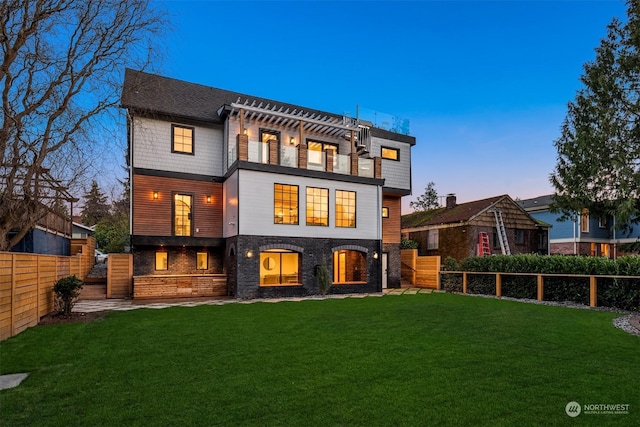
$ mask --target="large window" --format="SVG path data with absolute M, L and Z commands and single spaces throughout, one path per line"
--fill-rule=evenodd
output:
M 394 160 L 398 161 L 399 159 L 400 154 L 398 149 L 385 147 L 381 147 L 381 157 L 384 159 Z
M 308 153 L 308 163 L 316 165 L 323 165 L 323 154 L 327 149 L 334 150 L 334 165 L 338 157 L 335 154 L 338 154 L 338 148 L 336 145 L 327 143 L 312 141 L 307 141 Z
M 333 259 L 333 284 L 367 283 L 367 270 L 366 255 L 360 252 L 351 250 L 342 250 L 334 252 Z
M 280 184 L 274 184 L 274 223 L 279 224 L 299 224 L 298 215 L 298 186 L 294 185 Z
M 356 193 L 351 191 L 336 190 L 335 215 L 336 227 L 356 228 Z
M 299 276 L 299 254 L 295 252 L 282 249 L 276 249 L 265 251 L 260 253 L 260 286 L 267 286 L 297 285 L 300 283 Z
M 329 221 L 328 218 L 328 208 L 329 200 L 328 195 L 329 191 L 326 189 L 311 187 L 306 187 L 306 225 L 315 226 L 328 226 Z
M 183 194 L 174 194 L 174 204 L 173 208 L 174 212 L 174 235 L 179 236 L 192 236 L 192 196 Z
M 172 125 L 172 151 L 178 153 L 194 154 L 193 153 L 194 128 L 176 125 Z

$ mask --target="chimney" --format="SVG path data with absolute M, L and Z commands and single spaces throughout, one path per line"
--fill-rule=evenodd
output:
M 448 193 L 446 197 L 446 208 L 449 209 L 454 208 L 456 205 L 456 195 L 453 193 Z

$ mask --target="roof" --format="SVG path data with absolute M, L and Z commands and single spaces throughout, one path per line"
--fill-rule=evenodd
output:
M 344 116 L 336 114 L 240 93 L 183 81 L 171 78 L 129 69 L 126 69 L 121 101 L 121 106 L 146 113 L 152 113 L 218 124 L 223 123 L 225 110 L 220 108 L 233 104 L 258 105 L 266 105 L 272 111 L 296 111 L 303 117 L 314 117 L 319 116 L 341 122 Z M 376 136 L 394 135 L 392 139 L 397 140 L 415 145 L 415 137 L 398 134 L 380 129 L 373 128 Z
M 425 211 L 418 211 L 402 216 L 401 221 L 401 229 L 447 224 L 463 223 L 470 220 L 505 198 L 510 198 L 507 194 L 490 198 L 458 204 L 452 208 L 448 208 L 444 207 Z
M 545 195 L 534 198 L 523 200 L 518 201 L 518 205 L 527 211 L 532 210 L 539 208 L 548 208 L 553 201 L 553 194 Z

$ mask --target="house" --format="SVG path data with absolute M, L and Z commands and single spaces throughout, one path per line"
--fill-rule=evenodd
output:
M 451 194 L 446 197 L 446 207 L 423 211 L 419 211 L 402 216 L 402 236 L 419 243 L 418 254 L 422 256 L 438 255 L 443 258 L 450 257 L 460 260 L 476 255 L 535 253 L 544 254 L 548 253 L 548 231 L 549 225 L 535 219 L 525 211 L 508 195 L 504 195 L 458 204 L 455 195 Z
M 90 227 L 83 224 L 79 222 L 73 221 L 72 226 L 72 234 L 73 238 L 86 239 L 86 238 L 94 236 L 95 230 L 95 226 Z
M 565 220 L 561 220 L 562 214 L 550 211 L 553 200 L 553 195 L 546 195 L 535 198 L 519 201 L 520 206 L 535 218 L 553 225 L 549 235 L 550 249 L 550 254 L 597 256 L 609 257 L 614 258 L 619 255 L 623 255 L 619 247 L 624 248 L 624 244 L 636 243 L 640 241 L 640 232 L 639 227 L 626 227 L 622 224 L 617 224 L 614 216 L 606 216 L 602 217 L 590 215 L 587 208 Z
M 333 281 L 332 293 L 378 292 L 385 287 L 400 287 L 400 238 L 401 198 L 411 193 L 411 148 L 416 142 L 414 137 L 361 120 L 276 101 L 127 69 L 121 103 L 127 111 L 131 198 L 131 246 L 134 274 L 134 298 L 165 296 L 230 295 L 239 298 L 295 296 L 319 293 L 316 270 L 326 264 Z M 211 280 L 219 285 L 207 287 Z
M 38 221 L 26 234 L 19 242 L 10 249 L 11 252 L 19 252 L 39 254 L 56 255 L 66 256 L 70 255 L 71 249 L 72 227 L 71 220 L 64 215 L 57 214 L 53 212 L 48 212 L 45 216 Z M 17 235 L 17 231 L 9 233 L 9 237 Z

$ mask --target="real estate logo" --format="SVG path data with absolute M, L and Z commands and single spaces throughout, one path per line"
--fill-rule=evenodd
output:
M 581 412 L 581 405 L 575 401 L 571 401 L 566 405 L 565 410 L 566 414 L 571 417 L 577 417 Z
M 630 406 L 629 404 L 586 404 L 582 405 L 574 401 L 570 401 L 565 407 L 566 414 L 571 417 L 578 417 L 581 413 L 585 415 L 628 415 Z

